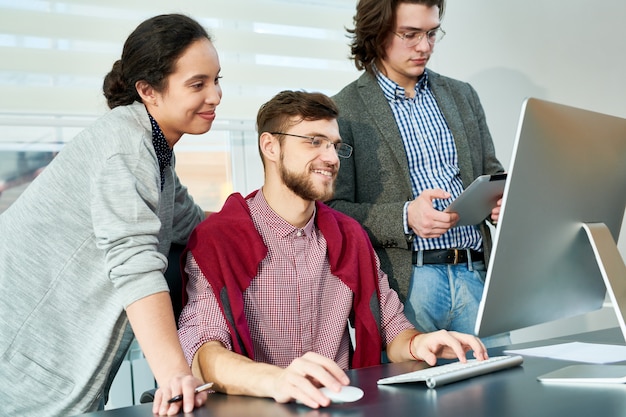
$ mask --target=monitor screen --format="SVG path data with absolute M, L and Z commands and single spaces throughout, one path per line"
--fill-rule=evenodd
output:
M 606 293 L 603 270 L 596 257 L 591 239 L 583 226 L 587 223 L 607 226 L 610 251 L 603 250 L 606 255 L 611 255 L 621 280 L 626 281 L 625 268 L 616 246 L 626 206 L 626 119 L 593 112 L 529 97 L 523 104 L 511 165 L 504 191 L 501 214 L 494 236 L 494 245 L 488 266 L 484 292 L 480 305 L 475 331 L 478 336 L 484 337 L 589 312 L 602 307 Z

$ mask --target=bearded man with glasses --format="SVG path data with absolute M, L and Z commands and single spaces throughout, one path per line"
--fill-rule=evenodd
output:
M 455 227 L 459 215 L 442 211 L 479 175 L 503 173 L 503 167 L 496 157 L 493 143 L 477 93 L 469 84 L 440 75 L 426 68 L 435 46 L 445 35 L 441 22 L 445 6 L 443 0 L 359 0 L 354 20 L 355 28 L 350 30 L 352 57 L 357 68 L 366 72 L 334 96 L 340 112 L 338 121 L 343 142 L 353 147 L 352 157 L 343 163 L 338 175 L 335 196 L 328 204 L 358 220 L 367 231 L 393 288 L 397 290 L 404 304 L 406 317 L 422 332 L 443 329 L 473 333 L 479 303 L 482 295 L 491 240 L 487 224 Z M 508 335 L 485 340 L 488 345 L 508 343 Z M 499 202 L 486 221 L 496 222 L 501 208 Z
M 380 364 L 383 350 L 390 361 L 422 360 L 434 366 L 438 357 L 466 360 L 466 352 L 473 350 L 474 358 L 487 359 L 486 348 L 476 336 L 444 331 L 419 333 L 404 316 L 397 294 L 390 288 L 366 233 L 355 220 L 324 205 L 322 201 L 331 197 L 338 167 L 350 159 L 351 147 L 342 142 L 336 120 L 338 113 L 335 103 L 325 94 L 283 90 L 262 106 L 257 115 L 258 146 L 264 169 L 264 186 L 245 197 L 237 193 L 230 195 L 220 212 L 214 213 L 196 228 L 190 237 L 185 256 L 187 302 L 180 316 L 179 339 L 195 375 L 206 382 L 214 382 L 213 389 L 229 394 L 274 398 L 278 402 L 298 401 L 312 408 L 329 406 L 330 399 L 321 387 L 337 392 L 351 382 L 344 370 Z M 349 320 L 354 329 L 354 345 L 351 341 Z

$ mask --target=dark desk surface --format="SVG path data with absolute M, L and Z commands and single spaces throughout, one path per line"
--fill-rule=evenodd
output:
M 522 366 L 431 389 L 420 383 L 377 386 L 376 381 L 381 378 L 416 369 L 420 365 L 413 362 L 385 365 L 349 371 L 352 385 L 360 386 L 365 392 L 364 397 L 355 403 L 329 406 L 323 409 L 313 410 L 305 406 L 294 404 L 279 404 L 270 399 L 266 399 L 212 394 L 204 408 L 197 410 L 188 416 L 201 417 L 217 416 L 224 417 L 244 416 L 277 417 L 329 417 L 333 416 L 354 417 L 408 416 L 469 417 L 565 416 L 572 417 L 602 416 L 603 417 L 626 415 L 626 385 L 579 386 L 565 385 L 545 385 L 537 381 L 537 376 L 570 364 L 569 362 L 541 358 L 525 357 Z M 587 342 L 625 344 L 618 328 L 565 338 L 528 344 L 538 346 L 573 340 Z M 82 417 L 152 417 L 151 404 L 86 414 Z M 492 355 L 501 354 L 501 349 L 490 350 Z

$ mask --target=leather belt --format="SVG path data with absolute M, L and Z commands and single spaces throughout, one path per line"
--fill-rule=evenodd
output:
M 423 264 L 456 264 L 472 262 L 480 261 L 484 260 L 484 253 L 473 250 L 463 249 L 443 249 L 441 250 L 435 250 L 413 251 L 412 254 L 412 264 L 417 264 L 419 251 L 423 253 Z

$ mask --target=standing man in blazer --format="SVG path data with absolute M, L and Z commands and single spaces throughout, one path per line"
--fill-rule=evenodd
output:
M 338 119 L 342 140 L 354 148 L 353 157 L 343 163 L 339 172 L 335 196 L 328 204 L 358 220 L 367 230 L 391 284 L 405 303 L 405 315 L 422 332 L 443 329 L 473 333 L 486 273 L 486 258 L 491 242 L 487 224 L 457 227 L 458 214 L 442 212 L 478 175 L 504 172 L 497 158 L 481 104 L 475 91 L 469 84 L 440 75 L 426 68 L 436 43 L 445 36 L 440 22 L 444 12 L 444 0 L 359 0 L 352 30 L 351 52 L 357 68 L 365 71 L 360 78 L 348 85 L 334 97 L 340 111 Z M 490 220 L 497 221 L 499 205 L 492 212 Z

